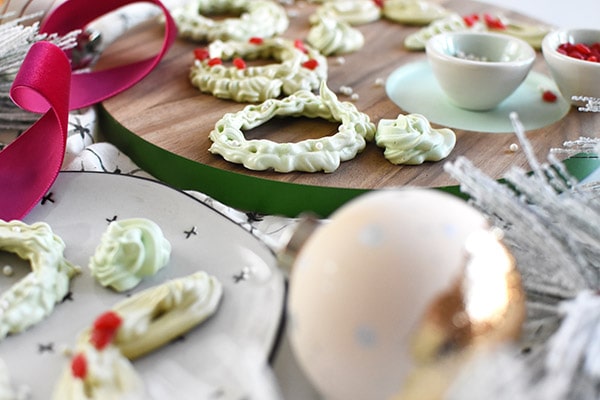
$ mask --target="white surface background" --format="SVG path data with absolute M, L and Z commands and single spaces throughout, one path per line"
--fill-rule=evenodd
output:
M 510 9 L 535 18 L 539 20 L 561 28 L 600 28 L 600 0 L 571 0 L 567 1 L 559 0 L 479 0 L 479 1 L 496 5 L 503 8 Z

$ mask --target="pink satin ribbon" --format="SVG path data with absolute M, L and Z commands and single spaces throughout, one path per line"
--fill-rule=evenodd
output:
M 0 152 L 0 220 L 23 219 L 48 191 L 56 179 L 64 158 L 67 135 L 69 111 L 98 103 L 134 85 L 152 71 L 168 50 L 176 38 L 176 27 L 168 11 L 159 0 L 68 0 L 55 9 L 42 24 L 40 31 L 62 35 L 78 29 L 84 29 L 90 22 L 107 13 L 129 4 L 139 2 L 148 2 L 160 7 L 165 16 L 165 35 L 162 47 L 157 55 L 144 60 L 96 72 L 72 73 L 70 63 L 64 52 L 56 46 L 47 42 L 36 42 L 27 55 L 11 87 L 11 97 L 17 106 L 30 111 L 44 114 L 36 123 Z

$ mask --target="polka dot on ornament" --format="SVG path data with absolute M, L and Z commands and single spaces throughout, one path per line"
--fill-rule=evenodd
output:
M 443 227 L 443 229 L 444 235 L 448 237 L 448 238 L 452 238 L 456 236 L 458 234 L 459 230 L 457 226 L 453 224 L 445 224 Z
M 385 234 L 381 226 L 375 224 L 371 224 L 364 227 L 359 233 L 359 242 L 364 245 L 370 247 L 377 247 L 383 243 Z
M 367 325 L 362 325 L 357 328 L 355 332 L 355 337 L 359 346 L 365 348 L 371 348 L 376 346 L 378 341 L 377 338 L 377 334 L 375 330 L 371 327 Z

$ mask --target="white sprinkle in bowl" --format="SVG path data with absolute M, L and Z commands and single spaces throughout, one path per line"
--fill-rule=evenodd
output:
M 426 53 L 435 78 L 452 103 L 461 108 L 476 111 L 490 110 L 496 107 L 516 90 L 526 78 L 536 58 L 536 52 L 530 45 L 521 39 L 504 34 L 487 32 L 450 32 L 439 34 L 431 38 L 426 45 Z

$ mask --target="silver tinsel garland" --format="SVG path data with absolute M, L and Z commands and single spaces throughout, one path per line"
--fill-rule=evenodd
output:
M 565 144 L 565 148 L 552 150 L 546 163 L 538 163 L 517 115 L 513 113 L 512 119 L 515 132 L 527 157 L 531 171 L 513 167 L 505 177 L 506 183 L 499 182 L 485 175 L 463 157 L 445 165 L 445 170 L 460 182 L 462 191 L 470 196 L 469 203 L 487 216 L 493 224 L 504 231 L 504 241 L 517 260 L 527 297 L 528 314 L 520 347 L 503 348 L 492 354 L 482 354 L 481 359 L 465 371 L 448 396 L 452 400 L 513 400 L 517 399 L 550 400 L 568 399 L 582 400 L 600 399 L 600 207 L 598 183 L 580 184 L 571 176 L 554 154 L 559 153 L 570 155 L 582 152 L 596 156 L 600 149 L 600 141 L 587 138 Z
M 24 111 L 15 106 L 8 95 L 15 76 L 32 45 L 39 41 L 48 41 L 65 50 L 75 47 L 79 32 L 75 31 L 63 36 L 41 33 L 39 31 L 39 22 L 34 22 L 40 15 L 35 14 L 14 19 L 12 14 L 0 15 L 0 130 L 24 130 L 40 117 L 38 115 Z

